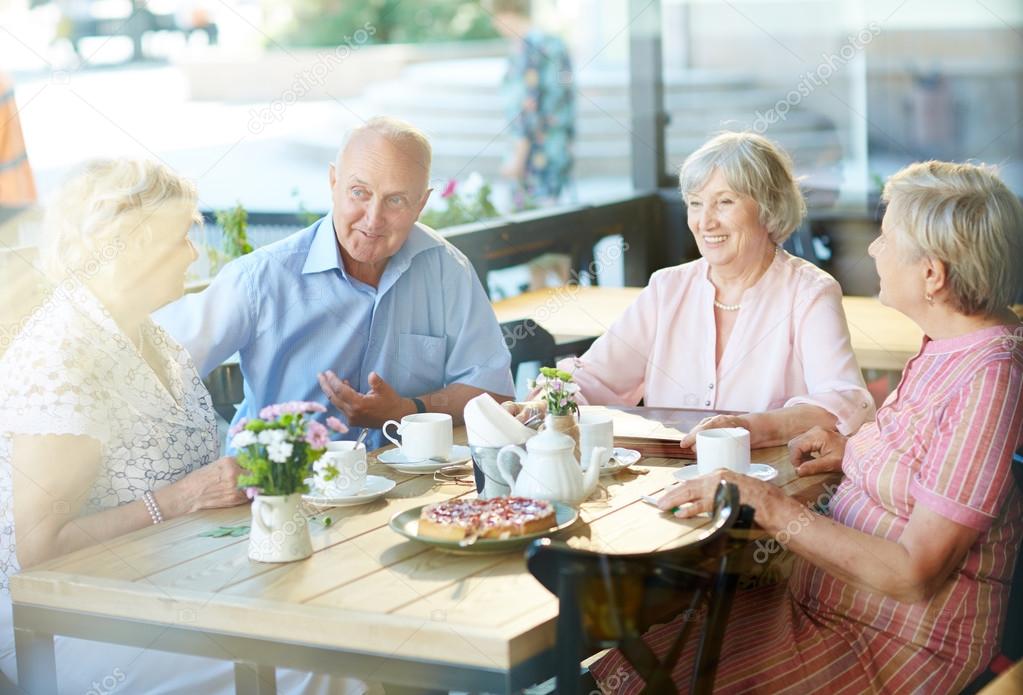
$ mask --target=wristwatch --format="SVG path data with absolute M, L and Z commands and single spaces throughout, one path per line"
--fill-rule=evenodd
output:
M 426 406 L 424 402 L 419 398 L 415 397 L 410 397 L 416 409 L 417 413 L 426 413 Z

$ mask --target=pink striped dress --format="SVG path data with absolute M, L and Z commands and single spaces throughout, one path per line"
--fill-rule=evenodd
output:
M 854 587 L 799 558 L 787 584 L 740 592 L 732 606 L 714 691 L 726 693 L 866 693 L 955 693 L 965 686 L 996 655 L 1005 617 L 1011 575 L 1023 535 L 1023 498 L 1011 474 L 1011 453 L 1023 443 L 1023 326 L 1015 330 L 997 326 L 948 340 L 925 340 L 921 352 L 907 364 L 901 383 L 870 423 L 848 441 L 843 464 L 844 479 L 831 503 L 832 518 L 859 531 L 893 540 L 899 539 L 916 504 L 979 532 L 978 539 L 941 589 L 928 600 L 909 604 Z M 604 693 L 637 693 L 644 685 L 616 650 L 591 667 Z M 658 653 L 664 653 L 679 629 L 678 621 L 652 629 L 646 638 Z M 675 671 L 678 683 L 688 683 L 692 644 Z

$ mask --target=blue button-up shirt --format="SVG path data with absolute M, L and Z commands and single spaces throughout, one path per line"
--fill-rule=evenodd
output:
M 244 380 L 244 399 L 233 420 L 255 416 L 264 405 L 290 400 L 317 401 L 334 410 L 318 385 L 317 373 L 331 369 L 362 393 L 369 392 L 368 375 L 374 370 L 404 397 L 420 396 L 457 382 L 500 394 L 513 394 L 509 352 L 488 299 L 468 258 L 432 230 L 416 223 L 405 243 L 390 260 L 376 289 L 354 278 L 344 270 L 330 214 L 308 228 L 227 264 L 204 292 L 188 295 L 153 315 L 190 353 L 203 377 L 237 351 Z M 378 429 L 366 441 L 371 449 L 386 443 Z

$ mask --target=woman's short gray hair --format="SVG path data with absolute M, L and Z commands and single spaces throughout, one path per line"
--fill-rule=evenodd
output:
M 993 168 L 976 164 L 929 161 L 910 165 L 893 175 L 885 185 L 882 196 L 895 220 L 898 238 L 908 240 L 909 252 L 939 260 L 945 264 L 951 303 L 956 310 L 967 315 L 995 315 L 1011 304 L 1023 283 L 1023 206 L 1018 198 L 1004 183 Z
M 95 159 L 82 164 L 62 185 L 49 206 L 43 223 L 44 235 L 41 254 L 48 275 L 56 281 L 68 275 L 93 274 L 116 257 L 129 237 L 138 235 L 143 243 L 151 231 L 148 219 L 159 212 L 180 210 L 189 214 L 195 223 L 202 224 L 202 218 L 196 207 L 197 195 L 195 185 L 159 162 L 143 159 Z
M 721 171 L 729 185 L 735 192 L 750 197 L 758 204 L 760 221 L 767 229 L 772 242 L 779 246 L 794 232 L 806 214 L 806 206 L 793 171 L 792 160 L 781 148 L 762 136 L 749 132 L 723 132 L 708 141 L 686 159 L 679 172 L 680 188 L 683 198 L 703 187 L 716 169 Z

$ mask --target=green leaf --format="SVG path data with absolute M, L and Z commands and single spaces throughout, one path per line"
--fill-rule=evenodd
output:
M 240 525 L 236 526 L 221 526 L 215 529 L 204 531 L 199 534 L 200 537 L 207 537 L 220 538 L 228 536 L 233 537 L 239 537 L 247 535 L 250 530 L 250 525 Z

